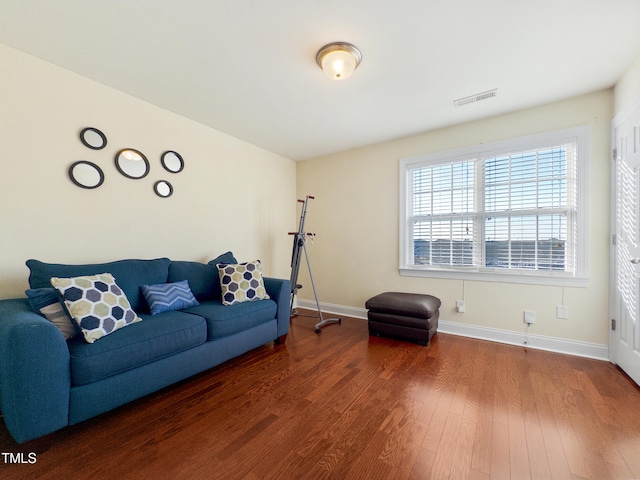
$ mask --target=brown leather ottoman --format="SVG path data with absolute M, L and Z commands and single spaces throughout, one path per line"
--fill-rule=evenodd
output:
M 375 296 L 366 301 L 365 306 L 368 310 L 368 326 L 370 335 L 395 337 L 413 341 L 422 345 L 428 345 L 431 338 L 437 331 L 439 312 L 441 301 L 436 297 L 426 294 L 418 294 L 395 292 L 386 292 Z

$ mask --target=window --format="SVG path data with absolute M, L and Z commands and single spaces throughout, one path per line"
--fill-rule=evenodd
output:
M 401 160 L 400 270 L 402 274 L 467 278 L 529 283 L 586 284 L 586 243 L 585 228 L 586 206 L 587 126 L 453 151 Z

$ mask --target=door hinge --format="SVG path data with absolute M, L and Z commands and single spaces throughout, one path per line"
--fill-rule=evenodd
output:
M 614 331 L 616 330 L 616 321 L 615 319 L 611 319 L 611 330 Z
M 617 236 L 616 234 L 612 234 L 612 237 L 611 242 L 613 246 L 616 246 L 617 244 Z
M 612 158 L 615 162 L 617 159 L 617 148 L 613 148 L 615 149 L 612 149 Z

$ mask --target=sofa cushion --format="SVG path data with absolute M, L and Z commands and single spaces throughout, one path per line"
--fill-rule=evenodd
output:
M 153 316 L 142 315 L 143 320 L 120 330 L 90 345 L 78 338 L 71 339 L 68 343 L 71 359 L 71 379 L 74 386 L 87 384 L 160 359 L 202 344 L 207 340 L 207 328 L 205 320 L 201 317 L 176 311 L 172 311 Z
M 205 317 L 207 325 L 207 339 L 211 340 L 231 335 L 258 325 L 265 323 L 274 319 L 277 311 L 277 304 L 272 300 L 261 300 L 253 302 L 240 303 L 232 306 L 226 306 L 216 299 L 211 301 L 203 302 L 198 306 L 188 308 L 182 311 Z
M 171 261 L 168 273 L 168 282 L 175 282 L 183 280 L 187 280 L 194 295 L 198 301 L 203 301 L 216 298 L 220 298 L 221 294 L 217 265 L 219 263 L 238 263 L 231 252 L 227 252 L 210 261 L 208 264 L 192 261 Z
M 141 320 L 131 308 L 129 301 L 115 281 L 112 275 L 107 273 L 97 275 L 66 278 L 51 277 L 51 284 L 59 291 L 68 312 L 83 334 L 86 341 L 91 343 L 119 329 Z
M 218 266 L 222 295 L 222 303 L 227 306 L 239 303 L 266 299 L 270 298 L 265 289 L 263 280 L 261 264 L 259 260 L 240 264 L 219 264 Z
M 99 264 L 74 265 L 45 263 L 37 260 L 31 259 L 25 263 L 30 270 L 29 282 L 30 288 L 44 288 L 51 287 L 50 277 L 70 277 L 94 275 L 106 272 L 112 274 L 118 284 L 124 292 L 132 307 L 138 313 L 148 313 L 147 305 L 140 291 L 140 285 L 163 283 L 167 281 L 170 261 L 167 257 L 150 260 L 143 260 L 131 259 Z
M 76 335 L 76 328 L 66 312 L 60 300 L 60 294 L 54 287 L 48 288 L 29 289 L 24 292 L 32 309 L 37 313 L 41 314 L 56 326 L 67 340 Z
M 183 280 L 178 282 L 150 285 L 143 285 L 141 289 L 150 309 L 150 313 L 154 315 L 168 311 L 178 310 L 189 307 L 198 305 L 199 303 L 194 296 L 190 288 L 187 280 Z

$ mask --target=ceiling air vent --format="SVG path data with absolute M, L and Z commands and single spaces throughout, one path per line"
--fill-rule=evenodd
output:
M 490 98 L 497 96 L 497 89 L 493 89 L 488 91 L 480 93 L 470 96 L 458 99 L 453 102 L 455 107 L 457 107 L 473 103 Z

